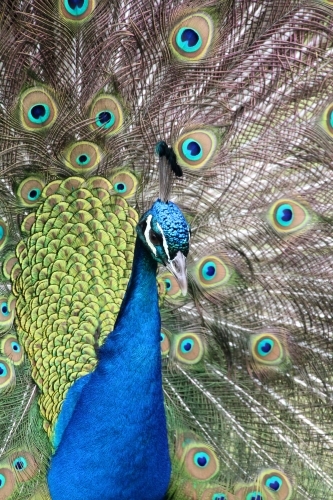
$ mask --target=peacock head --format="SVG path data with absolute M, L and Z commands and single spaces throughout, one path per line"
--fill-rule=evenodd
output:
M 137 227 L 137 232 L 140 239 L 156 261 L 166 266 L 169 271 L 174 275 L 178 282 L 183 295 L 187 293 L 186 259 L 189 250 L 190 232 L 190 227 L 179 208 L 174 203 L 157 200 L 150 209 L 141 218 Z

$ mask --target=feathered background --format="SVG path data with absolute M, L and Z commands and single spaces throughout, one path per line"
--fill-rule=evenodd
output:
M 158 196 L 158 174 L 155 144 L 163 139 L 173 148 L 184 175 L 173 184 L 172 196 L 192 226 L 191 247 L 188 261 L 189 293 L 183 298 L 174 277 L 162 267 L 158 278 L 162 319 L 163 382 L 173 469 L 169 497 L 179 499 L 325 500 L 332 498 L 333 478 L 332 346 L 333 215 L 333 6 L 331 1 L 302 0 L 136 1 L 4 0 L 0 7 L 0 238 L 2 270 L 0 289 L 1 354 L 0 435 L 1 440 L 0 499 L 48 499 L 45 476 L 52 450 L 48 437 L 71 382 L 95 367 L 96 353 L 115 321 L 131 270 L 135 216 L 131 231 L 119 225 L 115 247 L 127 261 L 117 279 L 104 287 L 115 306 L 101 317 L 101 309 L 82 312 L 76 302 L 101 291 L 82 286 L 83 295 L 68 301 L 68 318 L 79 317 L 78 335 L 99 333 L 93 344 L 76 351 L 67 329 L 59 339 L 57 306 L 69 292 L 58 286 L 50 245 L 43 256 L 44 275 L 32 259 L 32 227 L 37 220 L 66 233 L 51 209 L 66 198 L 47 201 L 56 192 L 47 184 L 80 176 L 84 190 L 92 188 L 96 175 L 111 182 L 105 189 L 124 198 L 141 214 Z M 195 446 L 207 451 L 214 466 L 207 476 L 188 465 L 187 456 Z M 191 53 L 180 47 L 177 37 L 185 25 L 200 34 L 202 45 Z M 189 142 L 199 144 L 200 154 L 185 154 Z M 101 113 L 112 112 L 114 120 L 110 127 Z M 269 488 L 271 477 L 281 481 L 282 488 Z M 32 294 L 25 278 L 29 275 L 36 285 Z M 190 354 L 180 346 L 192 345 Z

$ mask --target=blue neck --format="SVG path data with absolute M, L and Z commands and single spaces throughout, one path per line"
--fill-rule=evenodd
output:
M 98 365 L 93 373 L 78 380 L 69 391 L 58 419 L 55 442 L 60 442 L 51 462 L 48 479 L 52 500 L 65 500 L 127 499 L 134 498 L 160 500 L 164 498 L 170 478 L 170 466 L 162 386 L 160 343 L 160 319 L 156 281 L 156 263 L 147 252 L 137 237 L 132 274 L 118 317 L 114 331 L 110 333 L 99 353 Z

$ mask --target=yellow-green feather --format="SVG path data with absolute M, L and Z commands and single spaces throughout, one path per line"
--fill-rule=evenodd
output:
M 27 352 L 32 366 L 32 375 L 40 390 L 39 404 L 45 427 L 50 435 L 69 387 L 79 378 L 91 372 L 96 364 L 96 351 L 113 328 L 129 278 L 133 257 L 137 214 L 122 197 L 109 195 L 113 186 L 105 179 L 96 177 L 88 181 L 78 178 L 70 178 L 60 184 L 44 187 L 43 200 L 35 214 L 35 220 L 26 239 L 18 245 L 16 253 L 21 272 L 14 280 L 14 292 L 17 298 L 16 311 L 16 324 L 19 337 Z

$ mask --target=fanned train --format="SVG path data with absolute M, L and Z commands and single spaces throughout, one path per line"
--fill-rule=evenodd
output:
M 5 0 L 0 5 L 0 472 L 0 500 L 301 500 L 328 500 L 333 498 L 333 92 L 333 1 L 327 0 Z

